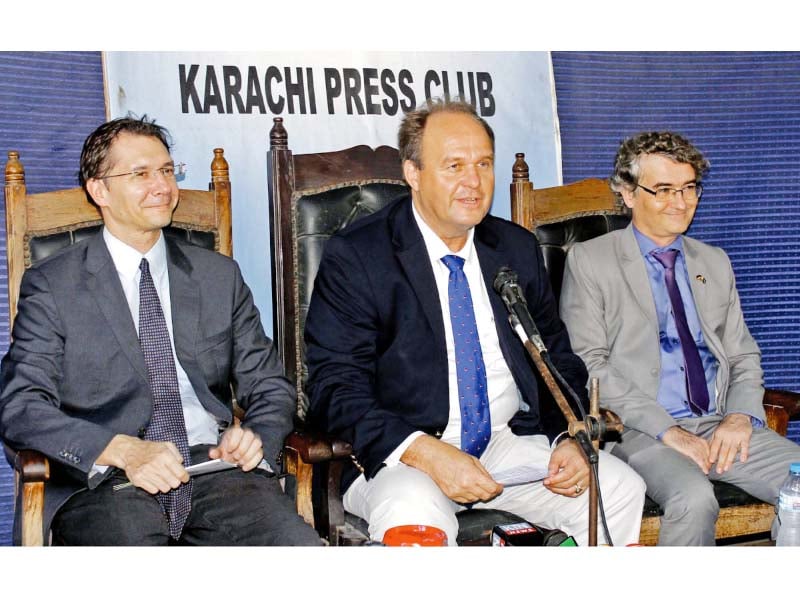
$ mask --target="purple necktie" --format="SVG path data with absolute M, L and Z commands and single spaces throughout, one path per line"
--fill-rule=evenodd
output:
M 160 302 L 149 269 L 148 261 L 143 258 L 140 264 L 141 277 L 139 287 L 140 298 L 139 311 L 139 339 L 147 368 L 149 382 L 153 397 L 153 408 L 151 420 L 146 429 L 145 439 L 151 441 L 172 441 L 181 453 L 185 467 L 190 465 L 189 447 L 175 364 L 168 330 Z M 178 539 L 191 509 L 192 479 L 167 493 L 157 493 L 157 499 L 168 518 L 171 538 Z
M 448 284 L 449 310 L 453 333 L 461 417 L 461 449 L 479 458 L 488 445 L 491 435 L 491 425 L 485 368 L 477 328 L 469 285 L 463 269 L 464 259 L 454 255 L 446 255 L 441 259 L 450 271 Z
M 652 253 L 653 257 L 665 268 L 665 278 L 667 290 L 672 305 L 675 324 L 679 337 L 684 358 L 688 397 L 692 412 L 697 415 L 702 415 L 708 410 L 709 404 L 708 388 L 702 363 L 694 338 L 689 328 L 682 298 L 676 281 L 674 268 L 678 253 L 678 249 L 670 249 L 660 253 Z

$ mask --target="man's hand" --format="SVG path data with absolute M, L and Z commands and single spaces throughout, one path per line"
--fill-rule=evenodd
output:
M 183 458 L 174 444 L 170 442 L 145 441 L 135 437 L 118 434 L 112 440 L 97 459 L 96 464 L 102 466 L 113 466 L 124 470 L 131 483 L 151 494 L 161 492 L 165 493 L 188 481 L 190 477 L 183 465 Z
M 422 435 L 415 439 L 402 455 L 400 461 L 408 465 L 417 468 L 429 475 L 443 492 L 455 502 L 465 504 L 490 500 L 502 492 L 503 486 L 494 481 L 478 459 L 449 444 L 427 435 Z
M 738 450 L 742 464 L 748 460 L 749 444 L 753 429 L 750 416 L 740 413 L 733 413 L 725 416 L 712 435 L 710 446 L 709 460 L 711 464 L 717 463 L 716 472 L 720 474 L 728 471 L 732 465 Z
M 579 495 L 589 486 L 589 465 L 578 445 L 574 440 L 564 440 L 552 452 L 548 466 L 549 475 L 543 480 L 544 486 L 553 493 L 571 497 Z
M 709 443 L 704 439 L 697 436 L 677 426 L 672 426 L 666 431 L 662 437 L 662 442 L 669 447 L 679 452 L 694 461 L 707 476 L 709 472 L 711 464 Z
M 218 446 L 209 450 L 209 458 L 214 459 L 221 459 L 236 464 L 244 471 L 249 471 L 258 466 L 263 458 L 262 442 L 260 437 L 248 428 L 244 428 L 238 425 L 233 425 L 224 432 Z

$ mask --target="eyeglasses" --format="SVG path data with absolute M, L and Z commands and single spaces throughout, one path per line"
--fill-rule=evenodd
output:
M 142 184 L 146 184 L 155 180 L 159 173 L 165 180 L 175 180 L 179 181 L 184 178 L 187 170 L 187 166 L 184 162 L 173 165 L 169 165 L 153 169 L 137 169 L 129 172 L 103 176 L 96 179 L 104 180 L 110 178 L 114 178 L 128 176 L 131 183 Z
M 693 183 L 680 188 L 661 187 L 656 190 L 652 190 L 639 184 L 637 186 L 646 192 L 654 196 L 658 202 L 667 202 L 675 199 L 678 193 L 681 193 L 684 201 L 694 201 L 699 200 L 702 195 L 703 190 L 702 185 Z

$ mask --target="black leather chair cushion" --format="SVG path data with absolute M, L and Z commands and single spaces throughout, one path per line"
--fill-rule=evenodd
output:
M 362 185 L 352 185 L 303 196 L 297 199 L 295 206 L 296 220 L 298 295 L 303 327 L 314 283 L 326 241 L 335 233 L 361 218 L 377 211 L 400 197 L 408 196 L 408 186 L 385 183 L 367 183 Z
M 28 241 L 31 264 L 34 264 L 56 252 L 95 234 L 101 229 L 102 225 L 94 225 L 85 228 L 32 237 Z M 214 232 L 184 229 L 170 226 L 164 230 L 166 236 L 180 239 L 211 250 L 217 250 L 217 241 Z
M 468 509 L 457 514 L 459 529 L 456 543 L 460 546 L 482 546 L 491 545 L 492 530 L 497 525 L 507 525 L 519 523 L 526 520 L 510 512 L 494 509 Z M 542 546 L 557 546 L 568 537 L 563 531 L 546 529 L 540 526 L 535 525 L 544 535 Z
M 28 242 L 31 264 L 34 264 L 56 252 L 68 246 L 90 237 L 96 233 L 101 229 L 101 225 L 93 226 L 71 231 L 67 231 L 41 236 L 31 237 Z
M 303 331 L 314 282 L 327 240 L 335 233 L 361 218 L 377 211 L 398 199 L 410 195 L 406 185 L 388 183 L 354 182 L 353 184 L 304 195 L 296 199 L 295 206 L 296 247 L 297 269 L 294 279 L 297 285 L 299 331 Z M 300 345 L 302 372 L 301 376 L 304 383 L 307 379 L 307 370 L 305 364 L 305 347 L 301 335 Z
M 563 222 L 541 225 L 536 230 L 536 236 L 541 246 L 545 263 L 556 299 L 560 298 L 561 289 L 565 263 L 567 253 L 573 244 L 591 239 L 614 230 L 626 227 L 630 220 L 630 216 L 614 215 L 594 215 L 590 216 L 579 217 Z

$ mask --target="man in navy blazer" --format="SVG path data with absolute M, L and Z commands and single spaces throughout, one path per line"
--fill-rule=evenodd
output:
M 372 538 L 379 541 L 391 526 L 417 523 L 441 528 L 454 545 L 457 533 L 456 513 L 469 504 L 512 511 L 532 521 L 572 533 L 581 544 L 586 542 L 588 466 L 573 441 L 557 437 L 567 426 L 550 399 L 540 403 L 537 378 L 525 350 L 508 323 L 506 308 L 492 286 L 496 272 L 505 265 L 517 272 L 530 309 L 555 364 L 574 389 L 584 396 L 587 376 L 584 364 L 571 350 L 568 335 L 559 318 L 535 236 L 517 225 L 488 215 L 494 186 L 494 139 L 491 129 L 469 104 L 439 100 L 406 115 L 400 129 L 399 144 L 404 173 L 413 197 L 399 200 L 329 239 L 317 276 L 305 328 L 312 422 L 353 444 L 355 463 L 343 476 L 345 509 L 367 520 Z M 487 447 L 467 453 L 461 436 L 462 414 L 448 288 L 451 276 L 441 259 L 458 256 L 469 284 L 487 389 L 491 434 Z M 616 543 L 637 542 L 644 494 L 642 479 L 620 461 L 604 454 L 601 459 L 601 482 L 612 535 Z M 548 468 L 544 481 L 504 488 L 492 475 L 504 469 L 534 464 Z
M 265 336 L 256 307 L 236 263 L 220 254 L 165 237 L 161 229 L 170 223 L 179 195 L 166 130 L 147 119 L 124 118 L 104 123 L 87 138 L 81 156 L 80 182 L 104 217 L 104 231 L 29 268 L 23 278 L 11 348 L 3 359 L 0 401 L 0 437 L 10 448 L 39 450 L 51 460 L 51 477 L 45 492 L 45 541 L 52 520 L 53 543 L 103 545 L 213 544 L 217 545 L 320 544 L 318 536 L 298 516 L 273 475 L 285 437 L 291 429 L 295 402 L 291 384 L 285 379 L 272 342 Z M 187 463 L 172 438 L 154 437 L 148 432 L 154 405 L 155 384 L 140 343 L 139 290 L 143 257 L 147 262 L 170 336 L 164 368 L 173 362 L 180 394 L 175 406 L 182 414 L 192 464 L 221 457 L 239 468 L 194 478 L 191 489 L 191 511 L 179 536 L 174 534 L 157 497 L 188 483 Z M 245 413 L 241 425 L 233 423 L 231 386 Z

